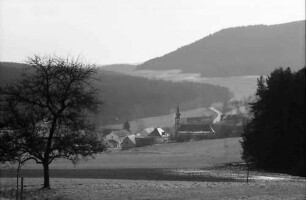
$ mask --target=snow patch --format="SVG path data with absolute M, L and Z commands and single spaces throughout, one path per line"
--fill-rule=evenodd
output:
M 264 176 L 253 176 L 253 179 L 260 180 L 284 180 L 287 179 L 282 177 L 278 177 Z

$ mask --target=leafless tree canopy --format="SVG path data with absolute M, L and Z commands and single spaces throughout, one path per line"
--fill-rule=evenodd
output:
M 1 107 L 3 108 L 1 112 L 2 126 L 9 130 L 12 130 L 14 135 L 19 139 L 17 145 L 18 155 L 26 156 L 26 160 L 32 159 L 44 166 L 45 177 L 44 187 L 50 187 L 49 180 L 49 165 L 54 159 L 61 158 L 70 159 L 74 164 L 79 160 L 80 156 L 90 156 L 104 150 L 103 145 L 98 142 L 93 134 L 89 134 L 92 128 L 86 120 L 86 114 L 89 112 L 95 112 L 101 103 L 98 98 L 98 91 L 92 84 L 96 70 L 95 66 L 85 64 L 77 59 L 53 57 L 43 57 L 36 55 L 28 59 L 29 68 L 23 78 L 14 84 L 1 89 L 2 95 Z M 4 148 L 0 153 L 5 153 Z

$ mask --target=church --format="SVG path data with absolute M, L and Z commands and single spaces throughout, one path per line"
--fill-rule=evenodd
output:
M 175 136 L 176 138 L 183 137 L 187 137 L 191 138 L 202 137 L 213 135 L 216 133 L 212 127 L 213 120 L 211 116 L 191 117 L 185 117 L 187 118 L 181 117 L 179 106 L 177 106 L 177 110 L 175 116 Z

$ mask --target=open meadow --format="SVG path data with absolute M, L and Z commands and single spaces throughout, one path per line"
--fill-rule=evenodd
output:
M 31 163 L 24 167 L 22 174 L 25 178 L 25 199 L 126 199 L 301 199 L 305 198 L 306 182 L 304 178 L 296 177 L 283 174 L 254 171 L 250 171 L 250 182 L 246 183 L 247 170 L 241 159 L 241 148 L 239 142 L 242 138 L 227 138 L 223 139 L 195 141 L 181 143 L 170 143 L 138 148 L 125 151 L 115 151 L 97 155 L 95 159 L 90 159 L 81 162 L 75 166 L 66 161 L 60 160 L 51 165 L 51 190 L 38 190 L 43 183 L 41 166 Z M 12 170 L 1 168 L 0 173 L 0 199 L 5 197 L 13 198 L 16 180 Z
M 123 151 L 117 150 L 96 155 L 95 159 L 89 158 L 86 160 L 82 160 L 75 166 L 66 160 L 57 160 L 50 165 L 50 169 L 70 169 L 74 170 L 83 169 L 103 169 L 126 168 L 195 168 L 210 167 L 227 163 L 236 162 L 241 162 L 241 158 L 240 153 L 242 150 L 239 142 L 242 138 L 224 138 L 226 139 L 207 140 L 176 143 L 157 144 L 155 145 L 144 147 L 140 147 L 133 149 Z M 26 165 L 23 169 L 42 169 L 41 165 L 38 165 L 33 162 Z

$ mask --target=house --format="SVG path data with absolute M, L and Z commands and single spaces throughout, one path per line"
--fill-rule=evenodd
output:
M 185 118 L 181 118 L 181 114 L 179 110 L 179 107 L 177 107 L 177 110 L 175 118 L 175 137 L 177 138 L 184 137 L 189 138 L 191 139 L 196 137 L 198 138 L 202 138 L 213 135 L 215 132 L 212 126 L 213 122 L 213 118 L 211 116 L 191 117 Z
M 193 117 L 181 118 L 180 120 L 181 124 L 204 124 L 211 123 L 213 121 L 212 116 L 202 116 L 200 117 Z
M 154 137 L 142 136 L 137 136 L 135 137 L 136 147 L 141 147 L 148 146 L 156 144 L 156 140 L 155 142 Z
M 154 127 L 149 127 L 151 128 L 147 128 L 142 131 L 141 132 L 136 134 L 136 136 L 140 136 L 145 137 L 149 135 L 153 130 L 154 132 Z
M 119 148 L 120 146 L 120 141 L 121 143 L 119 136 L 117 135 L 113 132 L 110 133 L 106 135 L 104 140 L 105 140 L 107 146 L 111 148 Z
M 135 137 L 137 136 L 133 135 L 128 135 L 130 136 L 126 136 L 121 143 L 121 149 L 124 150 L 130 149 L 136 147 L 136 141 Z
M 169 140 L 169 136 L 171 136 L 162 129 L 160 128 L 154 128 L 152 132 L 147 136 L 150 137 L 154 138 L 155 142 L 158 143 L 164 143 L 168 141 Z
M 135 137 L 135 139 L 136 147 L 140 147 L 147 146 L 151 145 L 164 143 L 168 141 L 170 136 L 170 135 L 163 130 L 164 129 L 151 127 L 145 129 L 141 132 L 136 134 Z
M 112 131 L 108 134 L 106 135 L 104 141 L 105 139 L 106 144 L 111 148 L 120 148 L 122 142 L 126 136 L 132 135 L 132 133 L 124 129 L 119 129 L 121 130 L 116 130 Z
M 192 134 L 196 136 L 207 135 L 214 133 L 215 133 L 214 129 L 208 124 L 182 124 L 177 131 L 178 136 L 179 135 L 186 134 Z
M 238 126 L 243 126 L 244 122 L 245 123 L 247 119 L 247 117 L 246 117 L 242 114 L 228 114 L 224 116 L 222 120 L 219 124 L 229 125 Z
M 164 129 L 158 128 L 154 128 L 153 131 L 152 130 L 148 136 L 164 137 L 168 137 L 170 135 L 163 130 Z

